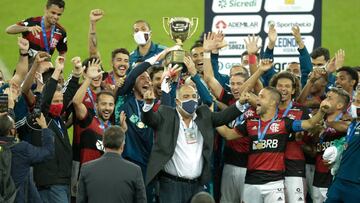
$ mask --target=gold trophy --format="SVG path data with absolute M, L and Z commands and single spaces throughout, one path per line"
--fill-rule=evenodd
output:
M 163 17 L 163 27 L 165 31 L 176 43 L 176 45 L 178 45 L 181 47 L 177 50 L 174 50 L 169 53 L 165 58 L 165 64 L 170 64 L 168 63 L 177 64 L 183 64 L 184 59 L 185 55 L 185 52 L 182 47 L 183 46 L 183 42 L 190 38 L 195 32 L 197 30 L 198 24 L 198 18 L 196 17 L 192 17 L 191 20 L 189 18 L 183 17 Z

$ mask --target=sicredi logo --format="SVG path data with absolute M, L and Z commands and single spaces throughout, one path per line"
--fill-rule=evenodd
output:
M 298 46 L 293 36 L 278 36 L 276 42 L 275 41 L 274 55 L 298 55 L 299 53 L 297 49 L 298 49 Z M 313 50 L 314 45 L 314 41 L 315 41 L 313 36 L 302 36 L 302 39 L 309 53 L 310 52 Z M 264 51 L 266 48 L 267 43 L 268 45 L 269 40 L 270 39 L 266 38 L 265 42 Z
M 238 55 L 239 57 L 245 50 L 246 52 L 246 46 L 244 40 L 248 38 L 247 36 L 244 36 L 240 37 L 225 37 L 225 40 L 228 44 L 228 46 L 220 50 L 219 55 L 224 56 Z M 261 46 L 262 42 L 261 37 L 258 42 L 258 45 Z
M 264 31 L 268 33 L 269 26 L 269 22 L 275 22 L 275 27 L 277 31 L 277 33 L 292 33 L 292 32 L 291 28 L 296 25 L 299 26 L 301 33 L 309 33 L 313 31 L 313 30 L 315 19 L 313 15 L 303 14 L 295 14 L 293 15 L 268 15 L 265 20 Z
M 311 12 L 313 9 L 315 0 L 265 0 L 265 5 L 264 7 L 265 11 L 270 12 Z
M 222 30 L 224 34 L 242 34 L 255 33 L 255 34 L 260 32 L 262 23 L 262 17 L 258 15 L 230 15 L 228 16 L 215 16 L 213 20 L 212 26 L 212 30 L 215 31 Z
M 261 8 L 262 2 L 262 0 L 213 0 L 212 9 L 214 13 L 233 13 L 252 12 L 259 12 Z
M 274 69 L 277 73 L 278 72 L 286 70 L 288 63 L 294 62 L 298 62 L 299 64 L 299 58 L 297 57 L 274 57 L 274 65 L 273 63 Z
M 238 58 L 219 58 L 219 63 L 218 61 L 219 67 L 219 71 L 222 75 L 223 74 L 229 75 L 230 70 L 233 65 L 237 65 L 241 64 L 241 60 L 240 57 L 236 57 Z

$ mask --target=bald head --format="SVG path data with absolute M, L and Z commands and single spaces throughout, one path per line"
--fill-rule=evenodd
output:
M 186 84 L 185 84 L 181 86 L 177 89 L 176 94 L 176 98 L 180 100 L 195 99 L 197 99 L 197 92 L 195 88 L 190 85 Z

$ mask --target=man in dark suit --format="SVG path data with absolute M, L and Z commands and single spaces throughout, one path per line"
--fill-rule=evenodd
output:
M 77 198 L 78 203 L 104 202 L 109 203 L 145 203 L 146 199 L 145 188 L 140 167 L 132 163 L 125 160 L 120 156 L 123 151 L 125 142 L 124 141 L 125 137 L 124 130 L 117 126 L 112 126 L 105 131 L 103 139 L 103 144 L 105 148 L 105 154 L 100 158 L 82 165 Z
M 147 91 L 144 95 L 144 99 L 146 103 L 143 108 L 143 122 L 147 125 L 153 128 L 156 132 L 156 140 L 153 146 L 148 165 L 146 177 L 146 183 L 148 184 L 157 177 L 160 184 L 160 202 L 163 203 L 180 203 L 189 202 L 192 196 L 204 189 L 203 185 L 210 181 L 211 173 L 210 169 L 211 163 L 211 155 L 213 147 L 213 143 L 214 127 L 223 125 L 229 123 L 241 114 L 240 110 L 243 106 L 238 102 L 221 112 L 212 113 L 207 106 L 203 106 L 197 107 L 198 101 L 198 95 L 195 89 L 188 85 L 183 85 L 176 91 L 176 109 L 162 105 L 161 104 L 157 112 L 152 111 L 154 95 L 152 90 Z

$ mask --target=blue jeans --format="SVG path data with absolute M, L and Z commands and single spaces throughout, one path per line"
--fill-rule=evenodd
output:
M 160 176 L 159 180 L 160 188 L 160 203 L 186 203 L 190 202 L 192 197 L 199 192 L 204 191 L 204 186 L 200 185 L 200 183 L 199 182 L 193 183 L 191 183 L 176 181 L 172 179 L 165 177 Z
M 336 178 L 331 185 L 328 190 L 326 203 L 358 203 L 360 199 L 360 184 Z
M 70 186 L 68 185 L 53 185 L 48 188 L 39 190 L 40 195 L 42 200 L 43 200 L 43 203 L 69 203 L 70 201 Z

